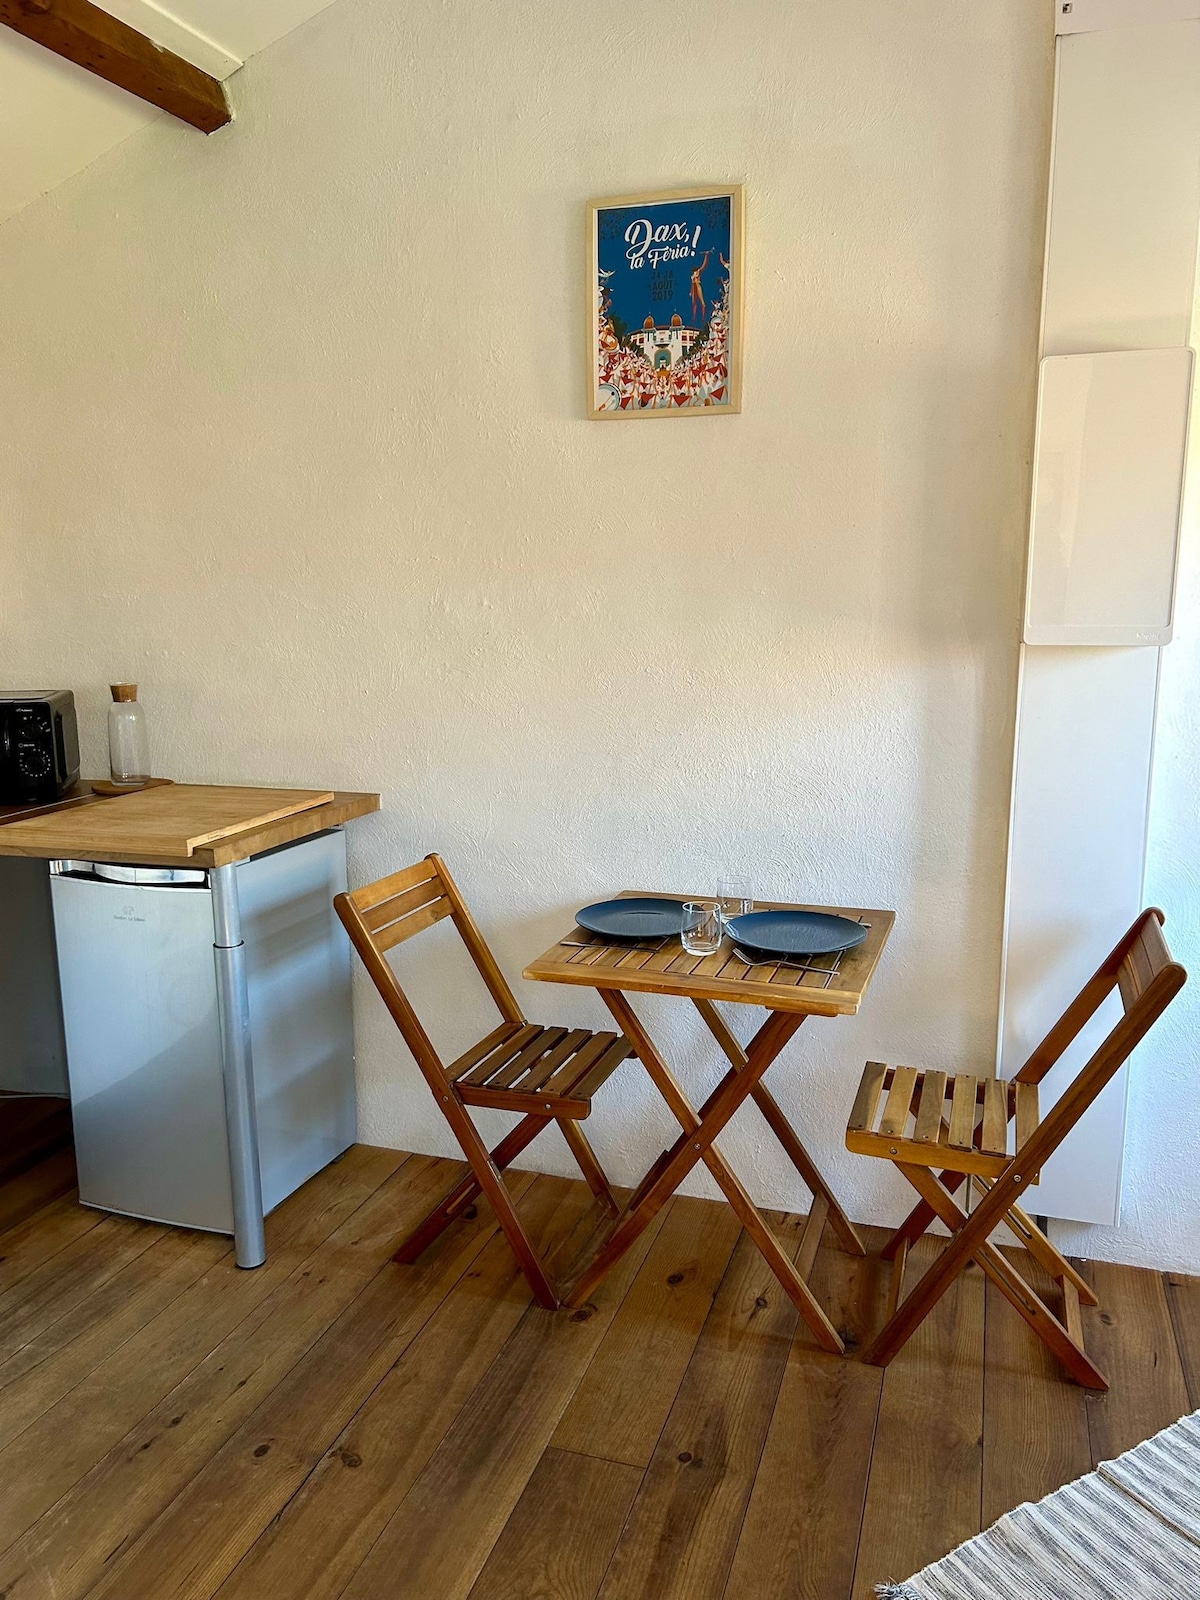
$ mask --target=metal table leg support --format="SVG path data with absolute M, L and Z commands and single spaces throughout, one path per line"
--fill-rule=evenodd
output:
M 235 864 L 213 868 L 210 873 L 214 928 L 214 949 L 222 1051 L 222 1066 L 233 1207 L 236 1260 L 239 1267 L 254 1268 L 264 1264 L 266 1253 L 247 987 Z

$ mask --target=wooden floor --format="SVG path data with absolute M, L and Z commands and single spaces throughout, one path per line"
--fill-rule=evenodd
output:
M 462 1170 L 449 1162 L 358 1146 L 284 1205 L 268 1223 L 269 1263 L 256 1272 L 235 1269 L 226 1240 L 100 1215 L 77 1206 L 68 1149 L 43 1154 L 0 1185 L 0 1588 L 4 1600 L 208 1600 L 620 1600 L 867 1599 L 878 1580 L 904 1577 L 1026 1498 L 1037 1498 L 1193 1408 L 1200 1376 L 1200 1282 L 1098 1265 L 1090 1269 L 1105 1309 L 1086 1314 L 1089 1344 L 1114 1381 L 1108 1397 L 1093 1397 L 1061 1380 L 1026 1327 L 972 1268 L 886 1373 L 819 1353 L 725 1205 L 678 1197 L 584 1311 L 549 1314 L 533 1305 L 486 1210 L 451 1229 L 415 1268 L 390 1265 L 390 1247 Z M 513 1175 L 534 1232 L 560 1265 L 582 1248 L 597 1218 L 581 1183 Z M 834 1322 L 858 1342 L 878 1319 L 890 1269 L 852 1260 L 826 1242 L 813 1281 Z M 798 1244 L 799 1218 L 778 1218 L 784 1236 Z

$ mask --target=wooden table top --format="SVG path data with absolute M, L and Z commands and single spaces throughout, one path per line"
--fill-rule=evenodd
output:
M 379 795 L 369 793 L 179 785 L 169 785 L 111 798 L 94 795 L 86 781 L 60 801 L 50 804 L 0 810 L 0 856 L 136 863 L 150 865 L 212 867 L 229 864 L 340 825 L 379 809 Z M 205 839 L 204 835 L 219 832 L 220 837 Z
M 782 963 L 744 964 L 727 938 L 712 956 L 697 956 L 684 952 L 677 936 L 654 947 L 611 943 L 576 926 L 523 971 L 527 979 L 672 995 L 694 999 L 723 1000 L 758 1005 L 773 1010 L 832 1016 L 857 1013 L 896 919 L 893 912 L 755 900 L 755 909 L 794 909 L 835 914 L 865 923 L 869 930 L 866 940 L 853 950 L 830 956 L 805 957 L 803 966 Z M 712 897 L 681 895 L 670 898 L 705 900 Z M 623 896 L 648 892 L 625 890 Z

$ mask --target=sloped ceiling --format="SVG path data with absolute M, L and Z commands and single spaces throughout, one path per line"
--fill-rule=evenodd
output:
M 9 30 L 0 26 L 0 222 L 83 168 L 136 130 L 164 114 Z M 169 10 L 148 0 L 99 0 L 109 12 L 216 77 L 226 79 L 248 58 L 326 7 L 332 0 L 173 0 Z M 236 123 L 217 137 L 236 137 Z

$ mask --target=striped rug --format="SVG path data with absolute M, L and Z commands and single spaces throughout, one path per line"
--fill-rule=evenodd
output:
M 1039 1503 L 1020 1506 L 989 1529 L 905 1583 L 882 1585 L 876 1592 L 886 1600 L 1196 1600 L 1200 1595 L 1200 1413 L 1196 1413 Z

